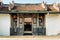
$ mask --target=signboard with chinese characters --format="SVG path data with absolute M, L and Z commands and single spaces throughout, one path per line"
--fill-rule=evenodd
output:
M 32 22 L 32 18 L 24 18 L 24 22 Z

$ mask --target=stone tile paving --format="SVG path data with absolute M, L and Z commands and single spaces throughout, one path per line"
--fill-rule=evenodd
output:
M 60 36 L 0 36 L 0 40 L 60 40 Z

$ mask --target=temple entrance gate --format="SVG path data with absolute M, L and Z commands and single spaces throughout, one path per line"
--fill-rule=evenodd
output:
M 10 34 L 13 35 L 40 35 L 44 34 L 44 30 L 43 32 L 44 28 L 43 30 L 44 26 L 44 15 L 40 14 L 12 14 L 11 17 L 11 22 L 12 20 L 11 25 L 12 26 L 11 29 Z M 12 33 L 12 31 L 13 31 L 13 32 Z

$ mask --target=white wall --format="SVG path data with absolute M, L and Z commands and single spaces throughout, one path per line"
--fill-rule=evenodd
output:
M 9 36 L 10 34 L 10 22 L 11 18 L 10 20 L 10 15 L 8 14 L 0 14 L 0 36 Z
M 46 35 L 58 35 L 56 34 L 60 33 L 60 14 L 48 14 L 50 15 L 46 15 Z

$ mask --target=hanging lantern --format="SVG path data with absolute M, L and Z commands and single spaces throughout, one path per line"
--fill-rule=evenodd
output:
M 42 18 L 42 16 L 39 16 L 39 18 Z
M 16 15 L 13 15 L 13 18 L 16 18 Z

